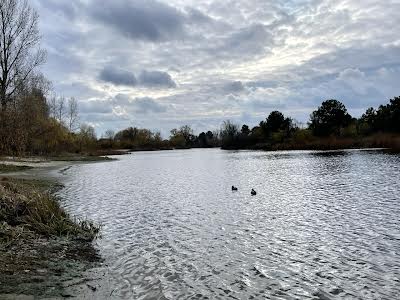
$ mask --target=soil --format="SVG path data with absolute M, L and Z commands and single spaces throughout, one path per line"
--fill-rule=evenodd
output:
M 46 239 L 34 234 L 27 237 L 21 237 L 13 241 L 10 246 L 0 242 L 0 299 L 13 296 L 22 295 L 33 297 L 33 299 L 39 298 L 47 298 L 80 297 L 82 290 L 87 290 L 86 293 L 94 292 L 101 288 L 100 283 L 102 280 L 101 276 L 106 274 L 101 273 L 102 260 L 97 251 L 90 242 L 63 238 L 54 238 Z M 97 267 L 100 274 L 92 274 L 96 277 L 87 277 L 87 271 L 96 269 Z
M 66 298 L 89 299 L 106 299 L 110 298 L 109 276 L 107 276 L 107 269 L 93 242 L 72 237 L 52 237 L 48 238 L 22 228 L 16 227 L 8 228 L 6 224 L 0 224 L 6 232 L 6 236 L 12 236 L 11 240 L 6 238 L 2 239 L 0 231 L 0 299 L 62 299 Z M 11 162 L 12 165 L 28 165 L 34 168 L 6 174 L 12 178 L 17 178 L 39 189 L 56 191 L 59 187 L 54 180 L 54 176 L 48 173 L 61 172 L 72 164 L 77 163 L 46 161 L 39 160 L 35 161 Z M 5 178 L 0 175 L 0 180 L 9 180 Z M 48 181 L 50 177 L 52 181 Z

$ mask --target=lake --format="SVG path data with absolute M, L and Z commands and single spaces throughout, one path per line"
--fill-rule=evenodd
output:
M 400 156 L 377 151 L 360 151 L 356 150 L 328 152 L 312 151 L 268 152 L 246 151 L 223 151 L 218 149 L 154 152 L 140 152 L 118 157 L 117 161 L 76 165 L 65 171 L 62 178 L 65 188 L 59 192 L 64 207 L 74 215 L 90 219 L 103 224 L 102 238 L 96 242 L 103 259 L 112 297 L 118 299 L 339 299 L 397 299 L 400 294 Z M 253 187 L 257 192 L 256 197 L 249 194 Z M 230 191 L 233 184 L 239 188 L 237 192 Z

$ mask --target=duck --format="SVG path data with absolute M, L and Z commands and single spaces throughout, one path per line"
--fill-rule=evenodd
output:
M 237 187 L 233 186 L 232 187 L 232 191 L 237 191 L 239 189 Z
M 254 196 L 258 193 L 253 189 L 251 191 L 251 195 Z

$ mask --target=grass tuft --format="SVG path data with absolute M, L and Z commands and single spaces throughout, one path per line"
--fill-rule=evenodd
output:
M 98 235 L 100 230 L 99 226 L 90 221 L 73 219 L 60 205 L 56 198 L 49 192 L 40 188 L 29 182 L 13 180 L 4 181 L 0 181 L 0 224 L 3 224 L 0 231 L 0 238 L 6 236 L 5 231 L 7 225 L 16 228 L 24 228 L 21 230 L 28 230 L 42 236 L 49 237 L 55 236 L 59 237 L 64 236 L 87 240 L 94 240 Z M 19 234 L 14 232 L 9 234 Z

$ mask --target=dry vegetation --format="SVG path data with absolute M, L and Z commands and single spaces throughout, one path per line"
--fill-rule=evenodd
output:
M 89 221 L 83 220 L 74 220 L 61 208 L 59 203 L 55 197 L 49 191 L 44 189 L 45 184 L 43 182 L 39 188 L 37 182 L 17 180 L 7 180 L 3 179 L 0 183 L 0 222 L 1 226 L 0 237 L 1 240 L 13 240 L 9 238 L 17 235 L 11 231 L 16 231 L 19 236 L 26 232 L 31 232 L 45 237 L 64 236 L 82 239 L 91 241 L 95 238 L 99 232 L 99 227 Z
M 36 297 L 70 296 L 64 288 L 77 284 L 83 284 L 85 288 L 87 279 L 85 279 L 83 273 L 97 265 L 101 260 L 91 242 L 98 236 L 100 227 L 89 221 L 83 220 L 75 220 L 61 207 L 53 193 L 60 186 L 54 183 L 46 181 L 0 178 L 0 299 L 7 294 L 12 298 L 20 294 L 38 296 Z M 76 284 L 76 278 L 81 278 Z
M 28 170 L 33 168 L 29 166 L 24 166 L 8 164 L 1 164 L 0 162 L 0 173 L 8 173 L 22 171 Z

